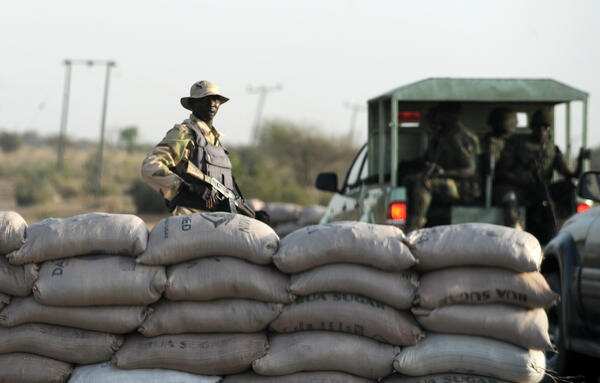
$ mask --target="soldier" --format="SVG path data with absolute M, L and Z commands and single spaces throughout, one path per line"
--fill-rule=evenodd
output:
M 469 202 L 479 198 L 480 194 L 479 182 L 476 176 L 476 159 L 479 152 L 479 142 L 476 136 L 467 129 L 459 120 L 460 104 L 456 103 L 442 103 L 430 111 L 428 118 L 431 132 L 429 143 L 424 160 L 425 166 L 416 174 L 408 176 L 407 181 L 409 193 L 408 219 L 407 226 L 409 231 L 425 226 L 427 213 L 432 200 L 452 203 L 461 201 Z
M 523 227 L 517 208 L 519 204 L 530 207 L 542 201 L 550 198 L 549 187 L 553 177 L 554 171 L 556 171 L 569 181 L 568 185 L 572 185 L 570 179 L 578 177 L 582 170 L 583 160 L 589 157 L 589 151 L 581 149 L 578 159 L 577 168 L 574 172 L 570 170 L 560 150 L 553 142 L 550 130 L 553 124 L 553 112 L 549 109 L 541 109 L 534 112 L 531 122 L 532 133 L 527 136 L 515 136 L 508 140 L 496 167 L 496 188 L 497 200 L 500 200 L 505 207 L 505 222 L 507 226 L 516 227 Z M 546 204 L 553 204 L 551 200 Z
M 488 124 L 491 128 L 491 132 L 484 137 L 484 149 L 483 151 L 487 157 L 485 161 L 487 170 L 487 174 L 493 174 L 495 166 L 504 148 L 506 142 L 513 133 L 517 126 L 517 118 L 515 112 L 508 108 L 494 108 L 488 117 Z
M 192 85 L 189 97 L 181 97 L 181 105 L 192 112 L 188 119 L 174 126 L 144 160 L 142 166 L 142 175 L 145 181 L 162 196 L 173 215 L 191 214 L 200 211 L 230 211 L 230 199 L 225 198 L 216 187 L 223 187 L 235 195 L 237 200 L 242 201 L 241 193 L 234 180 L 227 150 L 221 144 L 221 135 L 213 125 L 213 120 L 221 105 L 229 100 L 223 96 L 216 85 L 208 81 L 198 81 Z M 195 165 L 196 178 L 190 178 L 185 169 L 190 164 Z M 206 182 L 198 182 L 199 178 Z

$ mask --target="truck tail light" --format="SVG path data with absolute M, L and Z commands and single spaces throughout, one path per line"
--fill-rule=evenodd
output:
M 591 207 L 589 203 L 585 202 L 578 203 L 576 209 L 577 213 L 582 213 L 590 209 Z
M 421 118 L 421 113 L 418 111 L 401 111 L 399 112 L 398 113 L 398 121 L 402 123 L 403 122 L 419 122 Z
M 388 209 L 388 219 L 396 221 L 401 221 L 405 222 L 407 217 L 407 205 L 405 201 L 394 201 L 389 204 Z

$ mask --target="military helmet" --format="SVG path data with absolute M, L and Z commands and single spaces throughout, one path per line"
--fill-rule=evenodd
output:
M 533 114 L 531 122 L 531 127 L 552 126 L 554 120 L 552 111 L 548 108 L 536 110 Z
M 508 116 L 506 115 L 514 114 L 514 111 L 512 109 L 504 107 L 500 107 L 493 109 L 488 116 L 487 123 L 491 126 L 495 126 L 503 123 L 504 119 Z
M 198 81 L 191 86 L 190 91 L 190 96 L 181 98 L 181 105 L 186 109 L 191 110 L 190 103 L 191 99 L 200 99 L 205 97 L 214 96 L 218 97 L 223 104 L 229 100 L 228 98 L 220 94 L 220 91 L 217 85 L 205 80 L 201 80 L 203 81 Z

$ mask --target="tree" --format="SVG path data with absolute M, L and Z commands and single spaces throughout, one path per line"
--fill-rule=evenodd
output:
M 120 130 L 119 135 L 120 140 L 124 145 L 127 151 L 127 152 L 131 153 L 136 147 L 138 136 L 138 128 L 134 126 L 129 126 L 131 127 L 126 127 Z
M 5 152 L 13 152 L 18 150 L 22 143 L 22 139 L 17 133 L 3 132 L 0 135 L 0 149 Z

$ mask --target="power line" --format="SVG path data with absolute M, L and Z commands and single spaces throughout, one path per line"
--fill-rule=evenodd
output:
M 274 86 L 261 85 L 257 86 L 248 85 L 247 90 L 248 94 L 257 94 L 259 97 L 256 111 L 252 137 L 253 142 L 257 144 L 261 128 L 262 119 L 262 115 L 266 101 L 267 95 L 272 92 L 279 91 L 283 88 L 281 84 L 278 84 Z

